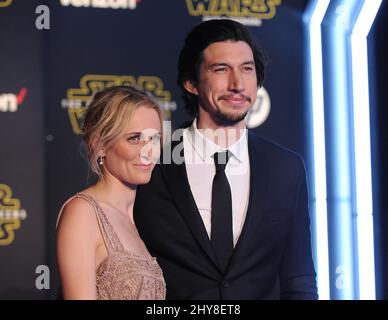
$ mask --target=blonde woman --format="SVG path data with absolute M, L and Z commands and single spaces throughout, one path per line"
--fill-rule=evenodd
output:
M 96 184 L 78 193 L 65 202 L 58 218 L 57 237 L 57 257 L 62 287 L 62 291 L 64 299 L 165 299 L 165 284 L 162 272 L 155 258 L 150 255 L 137 230 L 133 218 L 133 209 L 137 186 L 148 183 L 155 164 L 160 155 L 161 143 L 162 115 L 159 107 L 144 93 L 131 87 L 118 86 L 106 89 L 96 94 L 87 111 L 85 119 L 83 138 L 88 150 L 91 169 L 100 177 Z

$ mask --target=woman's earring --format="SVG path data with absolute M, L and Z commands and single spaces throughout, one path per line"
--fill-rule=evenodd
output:
M 97 161 L 98 165 L 102 166 L 104 163 L 104 156 L 99 156 L 97 159 Z

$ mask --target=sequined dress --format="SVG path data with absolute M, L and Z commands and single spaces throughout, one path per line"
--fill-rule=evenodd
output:
M 104 212 L 101 207 L 91 196 L 77 192 L 75 196 L 68 200 L 69 201 L 73 198 L 82 198 L 89 202 L 93 207 L 96 213 L 100 229 L 103 236 L 108 253 L 107 257 L 98 265 L 96 273 L 97 300 L 164 300 L 166 295 L 165 283 L 162 271 L 154 257 L 131 253 L 125 250 L 121 242 Z

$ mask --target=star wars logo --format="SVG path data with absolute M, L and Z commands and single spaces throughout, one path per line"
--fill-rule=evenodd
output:
M 23 102 L 25 98 L 27 93 L 27 89 L 26 88 L 22 88 L 18 94 L 14 94 L 10 93 L 6 94 L 0 94 L 0 112 L 15 112 L 19 109 L 18 108 Z
M 253 26 L 259 26 L 262 24 L 262 20 L 268 20 L 273 18 L 276 14 L 277 6 L 281 5 L 281 0 L 186 0 L 186 5 L 191 16 L 202 16 L 204 21 L 213 19 L 228 18 L 235 20 L 243 24 Z
M 21 209 L 20 200 L 12 197 L 12 190 L 8 185 L 4 184 L 0 184 L 0 246 L 10 245 L 13 241 L 15 237 L 15 231 L 19 229 L 21 225 L 21 221 L 27 218 L 27 213 L 25 209 Z
M 98 8 L 111 9 L 136 9 L 138 4 L 141 0 L 60 0 L 61 5 L 63 6 L 86 7 Z
M 177 106 L 176 102 L 171 100 L 171 92 L 164 90 L 164 86 L 163 82 L 159 77 L 153 76 L 140 76 L 136 78 L 130 75 L 125 76 L 107 75 L 84 75 L 80 81 L 80 88 L 72 88 L 67 91 L 67 98 L 62 100 L 62 108 L 67 110 L 73 132 L 76 134 L 82 134 L 82 125 L 85 114 L 85 111 L 92 98 L 95 93 L 109 87 L 119 85 L 129 85 L 134 86 L 147 92 L 150 94 L 163 110 L 165 120 L 171 119 L 171 113 L 176 110 Z
M 0 8 L 7 7 L 11 5 L 13 1 L 14 0 L 0 0 Z

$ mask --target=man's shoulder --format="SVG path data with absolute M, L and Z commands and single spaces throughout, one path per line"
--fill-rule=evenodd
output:
M 257 153 L 265 155 L 270 161 L 278 161 L 284 163 L 299 165 L 301 164 L 304 165 L 304 160 L 300 154 L 286 147 L 267 138 L 250 131 L 248 131 L 248 141 L 249 151 L 257 152 Z

